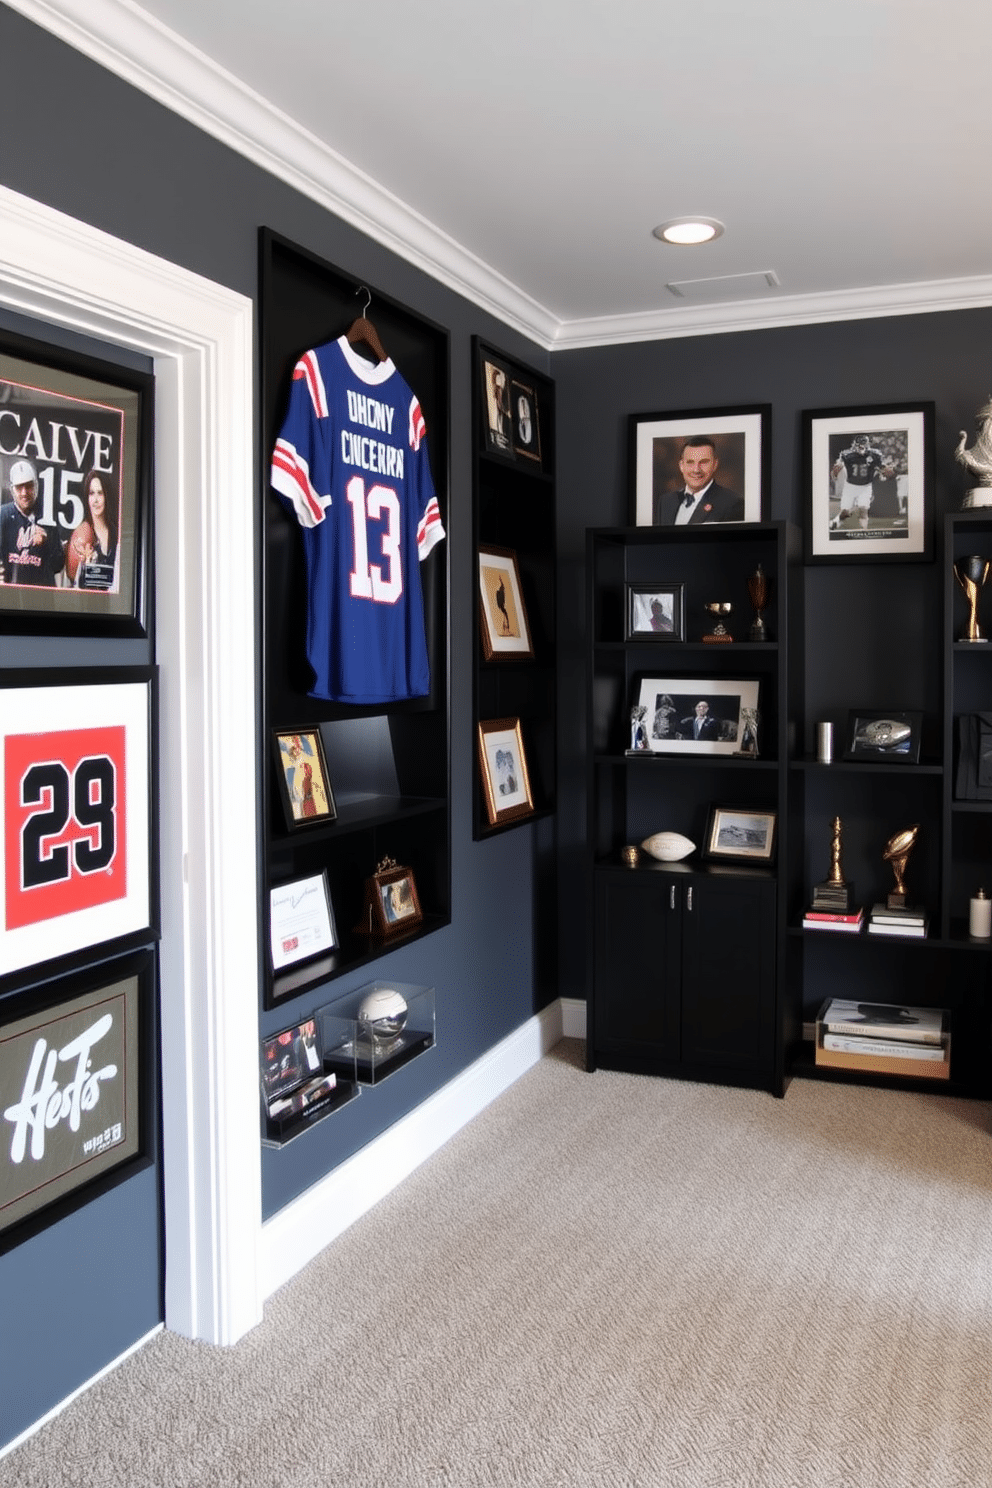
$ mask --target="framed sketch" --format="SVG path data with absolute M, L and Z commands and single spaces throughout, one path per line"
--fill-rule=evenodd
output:
M 533 814 L 534 809 L 520 720 L 514 717 L 478 722 L 479 759 L 488 817 L 490 825 L 516 821 Z
M 8 974 L 151 930 L 153 907 L 151 875 L 152 811 L 150 756 L 155 704 L 152 668 L 0 673 L 0 981 Z
M 627 583 L 626 588 L 626 619 L 625 640 L 682 641 L 685 637 L 684 604 L 684 585 L 680 583 L 637 584 Z
M 273 731 L 273 745 L 277 777 L 286 825 L 290 831 L 332 822 L 336 819 L 337 811 L 327 769 L 319 728 Z
M 321 873 L 273 887 L 270 891 L 270 947 L 272 967 L 275 971 L 336 948 L 338 943 L 326 873 Z
M 680 413 L 631 415 L 629 422 L 630 464 L 634 526 L 708 525 L 732 522 L 759 522 L 767 515 L 769 496 L 770 405 L 757 405 L 735 409 L 694 410 Z
M 498 455 L 510 460 L 515 460 L 515 429 L 511 395 L 512 375 L 509 363 L 481 344 L 478 349 L 478 372 L 480 392 L 482 435 L 482 447 L 485 453 Z
M 145 562 L 149 508 L 152 378 L 23 338 L 0 334 L 0 630 L 39 630 L 67 635 L 103 633 L 134 635 L 146 634 Z
M 365 905 L 363 918 L 356 927 L 356 932 L 380 938 L 387 938 L 405 933 L 421 924 L 423 916 L 413 872 L 409 867 L 399 865 L 390 857 L 386 857 L 378 865 L 375 874 L 365 880 Z
M 533 659 L 533 651 L 522 593 L 519 569 L 515 552 L 510 549 L 487 546 L 479 550 L 479 575 L 482 643 L 485 659 Z
M 704 857 L 713 860 L 761 865 L 771 865 L 775 856 L 776 811 L 715 805 L 711 807 L 704 846 Z
M 693 755 L 733 755 L 742 753 L 742 739 L 748 717 L 758 706 L 759 682 L 755 679 L 660 677 L 641 677 L 635 684 L 633 704 L 644 709 L 648 749 L 652 752 Z
M 147 1164 L 149 1086 L 147 1082 L 153 1022 L 154 953 L 150 949 L 48 982 L 40 989 L 3 1005 L 0 1024 L 0 1109 L 5 1117 L 0 1135 L 0 1251 L 7 1249 Z
M 807 512 L 805 540 L 806 562 L 904 560 L 930 559 L 933 553 L 933 402 L 923 402 L 866 408 L 808 411 L 803 416 Z
M 511 382 L 511 403 L 514 453 L 519 457 L 530 460 L 540 467 L 542 462 L 538 397 L 534 386 L 514 378 Z
M 910 764 L 919 763 L 922 720 L 922 711 L 885 710 L 875 711 L 857 710 L 849 714 L 848 741 L 843 758 L 849 760 Z

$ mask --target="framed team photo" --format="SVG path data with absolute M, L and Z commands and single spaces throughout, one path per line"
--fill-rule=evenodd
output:
M 0 1142 L 0 1253 L 7 1250 L 148 1164 L 149 1110 L 152 1091 L 149 1069 L 154 1022 L 155 954 L 149 948 L 46 982 L 41 988 L 6 1002 L 0 1015 L 0 1109 L 5 1115 Z
M 805 540 L 806 562 L 903 560 L 918 561 L 933 557 L 933 402 L 805 412 L 803 418 L 807 513 Z
M 520 718 L 506 718 L 478 722 L 479 757 L 488 817 L 491 826 L 520 820 L 533 814 L 534 807 L 520 722 Z
M 154 676 L 151 667 L 56 673 L 0 672 L 0 989 L 5 977 L 101 945 L 153 932 L 151 745 L 155 707 Z
M 485 660 L 532 659 L 534 655 L 523 598 L 517 557 L 514 550 L 487 545 L 479 550 L 479 576 L 482 644 Z
M 319 728 L 296 730 L 277 730 L 272 733 L 277 778 L 286 826 L 290 831 L 334 822 L 338 813 L 328 773 Z
M 150 473 L 152 378 L 5 333 L 0 335 L 0 630 L 79 634 L 144 635 L 147 628 L 145 582 Z
M 636 414 L 629 418 L 629 460 L 631 473 L 633 526 L 695 526 L 760 521 L 767 515 L 769 500 L 771 406 L 756 405 L 734 409 L 695 410 L 668 414 Z

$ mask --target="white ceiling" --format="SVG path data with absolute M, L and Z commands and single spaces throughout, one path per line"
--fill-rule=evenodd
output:
M 549 346 L 992 302 L 992 219 L 988 181 L 992 7 L 987 0 L 525 0 L 362 0 L 145 0 L 7 0 L 13 5 Z M 655 224 L 686 212 L 718 217 L 727 231 L 711 245 L 678 249 L 656 241 Z M 717 279 L 674 296 L 669 282 Z

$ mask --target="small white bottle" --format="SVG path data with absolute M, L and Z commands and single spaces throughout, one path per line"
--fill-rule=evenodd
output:
M 979 888 L 975 897 L 970 900 L 969 913 L 969 932 L 972 938 L 987 939 L 992 937 L 992 900 L 986 896 L 983 888 Z

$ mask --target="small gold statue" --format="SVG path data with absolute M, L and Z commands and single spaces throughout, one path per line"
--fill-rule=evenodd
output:
M 836 816 L 833 821 L 831 843 L 831 866 L 828 880 L 814 886 L 812 905 L 813 909 L 850 912 L 853 894 L 853 885 L 845 879 L 841 864 L 842 822 L 840 817 Z
M 888 909 L 902 909 L 906 908 L 905 871 L 910 854 L 916 842 L 919 831 L 919 823 L 894 834 L 887 842 L 883 855 L 883 860 L 891 863 L 897 887 L 888 894 L 886 903 Z
M 970 613 L 965 632 L 961 639 L 968 642 L 983 643 L 988 639 L 982 634 L 977 617 L 979 596 L 988 576 L 990 565 L 990 561 L 979 555 L 972 555 L 961 558 L 954 565 L 954 572 L 956 580 L 968 598 Z

